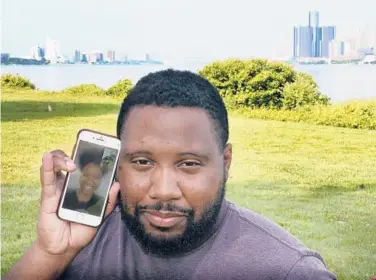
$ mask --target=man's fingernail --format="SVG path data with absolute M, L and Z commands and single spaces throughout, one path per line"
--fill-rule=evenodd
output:
M 70 168 L 74 168 L 75 166 L 74 162 L 69 159 L 67 160 L 66 161 L 66 165 Z

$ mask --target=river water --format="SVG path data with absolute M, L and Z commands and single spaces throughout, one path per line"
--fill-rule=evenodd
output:
M 116 83 L 119 79 L 128 78 L 135 82 L 143 76 L 151 72 L 157 71 L 161 69 L 171 68 L 185 70 L 197 71 L 203 67 L 206 63 L 183 61 L 185 62 L 177 62 L 161 65 L 58 65 L 36 66 L 2 66 L 1 73 L 8 73 L 17 74 L 29 78 L 39 89 L 48 90 L 60 90 L 72 86 L 80 84 L 93 83 L 103 88 L 107 88 Z M 333 102 L 338 102 L 356 99 L 363 99 L 376 98 L 376 65 L 296 65 L 295 69 L 312 75 L 322 92 L 330 97 Z

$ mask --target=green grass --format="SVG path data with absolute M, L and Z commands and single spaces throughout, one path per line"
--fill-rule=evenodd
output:
M 376 131 L 328 127 L 297 123 L 259 120 L 255 120 L 233 114 L 230 117 L 230 139 L 234 146 L 234 154 L 227 194 L 228 198 L 239 204 L 262 214 L 283 226 L 310 247 L 320 252 L 329 266 L 340 279 L 368 279 L 376 273 Z M 34 239 L 40 192 L 39 188 L 39 170 L 42 153 L 47 150 L 61 148 L 70 154 L 74 143 L 77 131 L 82 128 L 89 128 L 113 134 L 115 133 L 117 115 L 120 103 L 107 97 L 77 97 L 36 92 L 4 89 L 2 95 L 2 253 L 2 276 L 17 261 Z M 49 103 L 52 107 L 53 112 L 48 112 L 47 107 Z

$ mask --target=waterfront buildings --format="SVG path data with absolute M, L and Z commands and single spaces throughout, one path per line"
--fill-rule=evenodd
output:
M 298 58 L 317 57 L 329 57 L 329 43 L 336 38 L 336 26 L 320 26 L 319 15 L 319 11 L 309 11 L 308 26 L 295 26 L 294 29 L 293 54 L 294 58 Z

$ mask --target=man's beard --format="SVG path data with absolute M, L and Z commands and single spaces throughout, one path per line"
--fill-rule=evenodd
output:
M 222 185 L 217 192 L 215 200 L 206 205 L 203 213 L 201 217 L 198 221 L 194 221 L 195 211 L 191 209 L 183 209 L 168 203 L 166 204 L 158 203 L 151 206 L 144 206 L 136 205 L 134 215 L 129 214 L 125 201 L 122 201 L 122 205 L 121 209 L 123 217 L 123 220 L 130 232 L 145 251 L 154 254 L 165 256 L 169 256 L 190 251 L 198 245 L 205 241 L 205 237 L 209 234 L 216 222 L 225 196 L 225 183 L 222 183 Z M 187 223 L 186 228 L 183 234 L 172 238 L 162 238 L 154 237 L 145 231 L 145 227 L 140 220 L 140 212 L 145 209 L 160 211 L 160 210 L 184 213 L 187 217 Z M 163 228 L 159 229 L 163 232 Z

